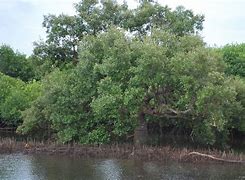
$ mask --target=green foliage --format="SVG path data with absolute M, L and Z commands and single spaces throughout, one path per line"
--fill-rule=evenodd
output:
M 44 17 L 43 27 L 46 28 L 47 35 L 47 39 L 45 42 L 41 41 L 34 44 L 34 54 L 39 57 L 43 59 L 49 59 L 60 66 L 65 62 L 72 62 L 76 63 L 78 59 L 77 46 L 80 40 L 85 36 L 89 34 L 95 35 L 100 32 L 104 31 L 111 25 L 117 25 L 121 26 L 125 20 L 125 15 L 128 11 L 126 5 L 120 5 L 114 0 L 101 1 L 101 3 L 99 6 L 99 1 L 95 0 L 84 0 L 75 5 L 76 10 L 77 14 L 73 16 L 70 16 L 62 14 L 58 16 L 53 15 L 49 15 Z
M 97 128 L 92 130 L 92 131 L 88 133 L 88 135 L 82 138 L 81 138 L 80 142 L 82 143 L 89 144 L 102 144 L 109 143 L 110 141 L 110 136 L 109 134 L 104 127 L 97 127 Z
M 230 127 L 239 131 L 245 133 L 245 82 L 244 78 L 240 78 L 236 77 L 230 82 L 233 87 L 235 88 L 236 92 L 236 102 L 237 100 L 236 106 L 233 106 L 232 113 L 232 118 L 230 122 Z
M 1 87 L 0 94 L 1 94 L 0 99 L 0 116 L 2 120 L 5 124 L 17 126 L 21 123 L 21 111 L 25 110 L 26 108 L 30 107 L 31 102 L 35 100 L 40 94 L 40 85 L 39 83 L 34 81 L 27 84 L 26 84 L 22 81 L 21 80 L 12 78 L 1 73 L 0 76 L 0 89 Z
M 179 7 L 172 11 L 170 8 L 161 6 L 160 4 L 147 1 L 142 1 L 136 9 L 130 10 L 125 2 L 121 4 L 114 0 L 106 0 L 102 1 L 94 0 L 83 0 L 75 5 L 76 15 L 70 16 L 62 14 L 57 16 L 53 15 L 48 15 L 44 17 L 43 26 L 46 30 L 47 36 L 47 41 L 34 42 L 34 55 L 42 59 L 48 59 L 60 67 L 65 63 L 70 62 L 77 63 L 78 59 L 78 53 L 77 51 L 79 42 L 88 35 L 96 36 L 101 33 L 105 32 L 112 26 L 114 26 L 128 30 L 132 33 L 140 36 L 152 32 L 153 27 L 169 31 L 180 36 L 197 33 L 202 29 L 202 22 L 204 21 L 204 17 L 200 15 L 195 15 L 192 11 L 184 9 L 183 7 Z
M 52 129 L 58 132 L 58 136 L 61 141 L 65 142 L 79 139 L 80 132 L 87 119 L 90 119 L 90 113 L 88 108 L 87 110 L 87 103 L 91 96 L 86 96 L 85 91 L 86 89 L 88 94 L 93 93 L 93 92 L 85 82 L 83 76 L 72 70 L 63 71 L 55 70 L 50 74 L 42 81 L 43 87 L 43 95 L 38 98 L 29 109 L 27 109 L 23 112 L 24 124 L 19 128 L 19 132 L 26 133 L 33 130 L 33 128 L 36 128 L 44 130 L 47 129 L 47 126 L 52 126 Z
M 245 95 L 245 83 L 244 79 L 245 75 L 245 44 L 234 44 L 230 45 L 227 45 L 217 50 L 222 56 L 224 61 L 227 65 L 225 70 L 226 74 L 230 76 L 233 75 L 238 77 L 233 77 L 233 80 L 230 82 L 235 89 L 237 94 L 236 93 L 236 98 L 237 104 L 232 110 L 232 119 L 230 122 L 230 128 L 237 130 L 244 133 L 245 131 L 245 113 L 244 115 L 245 109 Z
M 123 30 L 111 28 L 108 32 L 84 37 L 80 44 L 80 60 L 78 65 L 74 68 L 66 70 L 55 70 L 43 79 L 43 94 L 35 101 L 31 107 L 23 112 L 24 122 L 20 129 L 24 134 L 36 128 L 43 129 L 48 126 L 56 132 L 60 141 L 65 142 L 76 140 L 82 143 L 105 143 L 125 139 L 132 134 L 138 123 L 138 115 L 144 113 L 149 121 L 160 121 L 163 126 L 172 125 L 190 129 L 195 140 L 200 143 L 207 144 L 224 144 L 228 137 L 230 129 L 242 127 L 244 106 L 243 87 L 244 81 L 228 77 L 224 73 L 226 67 L 219 54 L 209 48 L 205 48 L 204 44 L 198 36 L 189 35 L 181 36 L 157 29 L 150 34 L 140 38 L 134 37 L 128 38 Z
M 164 32 L 158 31 L 154 32 L 151 36 L 147 36 L 142 40 L 135 39 L 129 40 L 123 33 L 116 30 L 110 30 L 109 32 L 98 36 L 95 38 L 89 38 L 89 41 L 82 41 L 82 47 L 81 56 L 84 61 L 94 61 L 94 69 L 100 78 L 97 81 L 98 96 L 94 98 L 91 104 L 95 117 L 100 119 L 100 122 L 108 121 L 112 128 L 119 124 L 127 124 L 125 127 L 129 126 L 127 119 L 131 120 L 131 128 L 124 131 L 128 134 L 135 127 L 137 116 L 140 111 L 151 116 L 161 117 L 161 121 L 167 118 L 180 119 L 185 119 L 186 126 L 192 129 L 197 141 L 209 144 L 212 144 L 219 141 L 218 136 L 222 135 L 227 136 L 227 129 L 234 110 L 241 107 L 236 98 L 237 94 L 236 90 L 232 85 L 232 79 L 227 79 L 224 73 L 225 65 L 218 54 L 210 50 L 205 48 L 203 43 L 197 36 L 187 36 L 181 37 Z M 203 136 L 206 131 L 206 138 L 198 138 Z
M 7 124 L 12 124 L 16 125 L 17 121 L 19 120 L 18 107 L 21 106 L 22 101 L 17 101 L 19 100 L 23 100 L 22 91 L 24 87 L 24 82 L 21 81 L 21 80 L 10 77 L 1 73 L 0 74 L 0 116 L 3 121 Z M 14 106 L 14 107 L 11 106 L 15 105 Z
M 33 77 L 33 70 L 31 67 L 30 63 L 26 57 L 26 56 L 17 52 L 14 52 L 12 48 L 8 46 L 4 45 L 3 45 L 1 46 L 0 47 L 0 72 L 1 72 L 7 75 L 15 78 L 19 78 L 24 81 L 27 81 L 32 79 Z
M 132 14 L 129 19 L 126 23 L 126 27 L 130 29 L 130 31 L 140 34 L 146 34 L 152 31 L 153 28 L 158 28 L 175 34 L 179 36 L 183 36 L 189 34 L 194 34 L 199 32 L 203 28 L 202 24 L 204 20 L 204 16 L 200 15 L 195 15 L 191 10 L 187 10 L 181 6 L 177 7 L 175 10 L 171 10 L 169 7 L 160 5 L 160 4 L 147 1 L 142 1 L 138 7 L 132 11 L 131 10 Z
M 37 80 L 41 80 L 43 77 L 47 75 L 51 72 L 56 68 L 57 64 L 53 64 L 53 62 L 51 60 L 47 59 L 42 59 L 36 56 L 33 55 L 29 57 L 28 60 L 30 63 L 30 65 L 34 72 L 33 73 L 33 79 Z
M 20 125 L 16 131 L 25 134 L 32 134 L 41 133 L 48 136 L 52 133 L 63 143 L 73 141 L 88 144 L 100 144 L 127 140 L 143 123 L 157 123 L 164 127 L 175 127 L 187 132 L 193 137 L 196 142 L 208 145 L 217 144 L 223 146 L 229 137 L 229 133 L 234 129 L 245 133 L 245 86 L 243 71 L 244 45 L 231 45 L 218 50 L 205 47 L 203 40 L 197 35 L 202 28 L 203 16 L 195 15 L 192 11 L 179 7 L 174 10 L 149 0 L 140 1 L 139 7 L 130 11 L 126 4 L 119 4 L 113 0 L 98 1 L 94 0 L 84 0 L 75 5 L 77 14 L 73 16 L 61 15 L 57 16 L 51 15 L 45 16 L 43 24 L 47 31 L 47 40 L 35 44 L 34 55 L 27 59 L 23 56 L 14 52 L 8 47 L 2 46 L 0 62 L 6 75 L 0 73 L 0 118 L 9 124 Z M 29 67 L 34 71 L 32 75 L 20 74 L 25 67 Z M 12 76 L 27 80 L 34 78 L 38 80 L 26 83 L 18 79 L 8 77 L 14 72 Z M 21 70 L 11 72 L 12 64 Z M 20 65 L 15 62 L 24 62 L 26 60 L 27 64 Z M 8 67 L 4 65 L 10 63 Z
M 228 66 L 226 70 L 226 73 L 230 75 L 237 75 L 243 77 L 245 77 L 245 44 L 238 44 L 236 45 L 227 45 L 220 49 L 220 51 L 222 55 L 224 60 L 227 64 Z
M 34 50 L 34 54 L 38 57 L 43 59 L 47 59 L 51 60 L 55 64 L 61 64 L 66 61 L 72 61 L 77 58 L 77 51 L 76 53 L 77 44 L 82 35 L 83 31 L 83 26 L 81 21 L 75 16 L 69 16 L 62 14 L 57 17 L 53 15 L 44 16 L 44 20 L 43 25 L 46 28 L 47 38 L 46 42 L 41 41 L 39 42 L 35 42 L 34 45 L 35 46 Z

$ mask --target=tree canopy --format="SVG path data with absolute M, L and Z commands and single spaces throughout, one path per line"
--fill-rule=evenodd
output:
M 48 15 L 44 17 L 43 25 L 47 33 L 47 40 L 36 42 L 33 55 L 27 58 L 23 55 L 14 52 L 11 48 L 4 46 L 0 49 L 0 63 L 4 64 L 0 76 L 0 119 L 18 126 L 17 132 L 24 134 L 41 134 L 50 138 L 51 136 L 64 143 L 74 141 L 87 144 L 94 143 L 98 144 L 105 143 L 132 141 L 132 135 L 136 145 L 147 143 L 149 134 L 155 127 L 157 135 L 166 133 L 166 129 L 177 130 L 199 144 L 225 146 L 234 130 L 244 135 L 245 131 L 245 103 L 244 56 L 244 45 L 229 45 L 218 49 L 207 47 L 205 43 L 199 34 L 203 27 L 204 16 L 196 15 L 190 10 L 179 7 L 174 10 L 150 0 L 140 1 L 137 8 L 129 9 L 126 3 L 121 4 L 113 0 L 84 0 L 75 5 L 76 14 L 72 16 L 64 15 Z M 18 64 L 20 70 L 16 71 L 11 70 L 17 62 L 23 62 L 23 67 Z M 28 70 L 21 71 L 25 67 L 31 67 L 33 75 L 27 75 Z
M 167 7 L 164 7 L 157 3 L 149 1 L 142 1 L 136 9 L 129 9 L 127 3 L 120 4 L 114 0 L 105 0 L 101 1 L 95 0 L 84 0 L 75 5 L 76 15 L 70 16 L 63 14 L 57 16 L 51 15 L 44 16 L 43 28 L 46 28 L 47 38 L 45 41 L 34 42 L 34 55 L 35 55 L 44 59 L 48 59 L 52 60 L 54 64 L 60 66 L 68 62 L 72 62 L 77 63 L 78 57 L 77 47 L 79 42 L 87 35 L 96 35 L 103 32 L 106 32 L 110 26 L 115 26 L 121 28 L 138 35 L 143 35 L 147 33 L 150 33 L 153 27 L 167 30 L 178 35 L 182 36 L 186 34 L 196 33 L 202 29 L 202 23 L 205 18 L 201 15 L 195 15 L 191 10 L 187 10 L 182 7 L 177 7 L 175 11 Z
M 6 45 L 2 45 L 1 47 L 0 45 L 0 72 L 9 76 L 16 78 L 18 78 L 24 81 L 27 81 L 32 79 L 34 73 L 30 63 L 27 59 L 26 56 L 18 52 L 14 52 L 14 50 L 10 47 Z
M 105 143 L 113 140 L 124 139 L 138 128 L 146 128 L 147 123 L 155 119 L 162 123 L 171 121 L 175 125 L 180 124 L 185 128 L 191 129 L 191 134 L 195 140 L 202 143 L 213 144 L 227 138 L 228 133 L 233 116 L 243 112 L 244 106 L 241 101 L 244 98 L 237 98 L 242 91 L 239 87 L 234 86 L 234 83 L 244 83 L 225 75 L 225 64 L 219 54 L 206 47 L 200 37 L 191 35 L 180 36 L 161 30 L 157 30 L 140 38 L 136 37 L 128 37 L 124 31 L 114 28 L 96 36 L 90 35 L 85 37 L 80 43 L 79 63 L 75 68 L 51 73 L 49 78 L 44 82 L 45 92 L 34 105 L 39 107 L 35 109 L 27 109 L 24 114 L 24 123 L 22 128 L 28 127 L 28 123 L 30 119 L 41 122 L 38 117 L 44 118 L 39 113 L 43 113 L 44 117 L 57 132 L 62 141 L 79 140 L 83 143 Z M 44 109 L 40 111 L 40 105 Z
M 226 73 L 233 75 L 242 76 L 240 77 L 245 77 L 245 44 L 239 44 L 235 45 L 227 45 L 224 47 L 220 49 L 221 55 L 222 53 L 223 58 L 227 65 Z

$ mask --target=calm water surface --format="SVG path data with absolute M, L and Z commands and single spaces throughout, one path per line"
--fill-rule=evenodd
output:
M 231 180 L 236 179 L 241 180 L 245 180 L 245 165 L 219 164 L 212 164 L 198 165 L 186 163 L 177 163 L 171 162 L 167 163 L 159 162 L 149 162 L 129 160 L 103 159 L 93 159 L 89 160 L 87 159 L 75 158 L 60 156 L 32 155 L 13 154 L 9 155 L 0 155 L 0 179 L 3 180 L 84 180 L 117 180 L 126 179 L 124 180 L 137 179 L 153 180 L 162 179 L 180 180 L 191 179 L 212 179 Z

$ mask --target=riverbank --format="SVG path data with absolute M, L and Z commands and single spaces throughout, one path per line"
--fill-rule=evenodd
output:
M 235 163 L 240 163 L 245 164 L 245 154 L 241 153 L 239 154 L 232 151 L 227 152 L 223 151 L 206 149 L 199 149 L 175 148 L 168 146 L 155 147 L 149 146 L 142 146 L 136 147 L 130 144 L 108 145 L 91 145 L 69 144 L 65 145 L 52 142 L 37 142 L 33 141 L 27 142 L 22 142 L 11 139 L 2 139 L 0 142 L 0 153 L 13 153 L 36 154 L 61 155 L 80 157 L 85 158 L 108 158 L 125 159 L 129 159 L 157 161 L 167 161 L 171 160 L 179 162 L 188 162 L 197 163 L 212 162 Z

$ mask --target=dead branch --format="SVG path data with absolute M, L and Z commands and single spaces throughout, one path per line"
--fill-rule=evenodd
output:
M 222 158 L 218 158 L 211 155 L 199 153 L 200 152 L 191 152 L 186 155 L 187 156 L 195 155 L 198 156 L 205 157 L 218 161 L 232 163 L 245 163 L 245 161 L 240 160 L 242 161 L 234 160 L 227 160 Z

